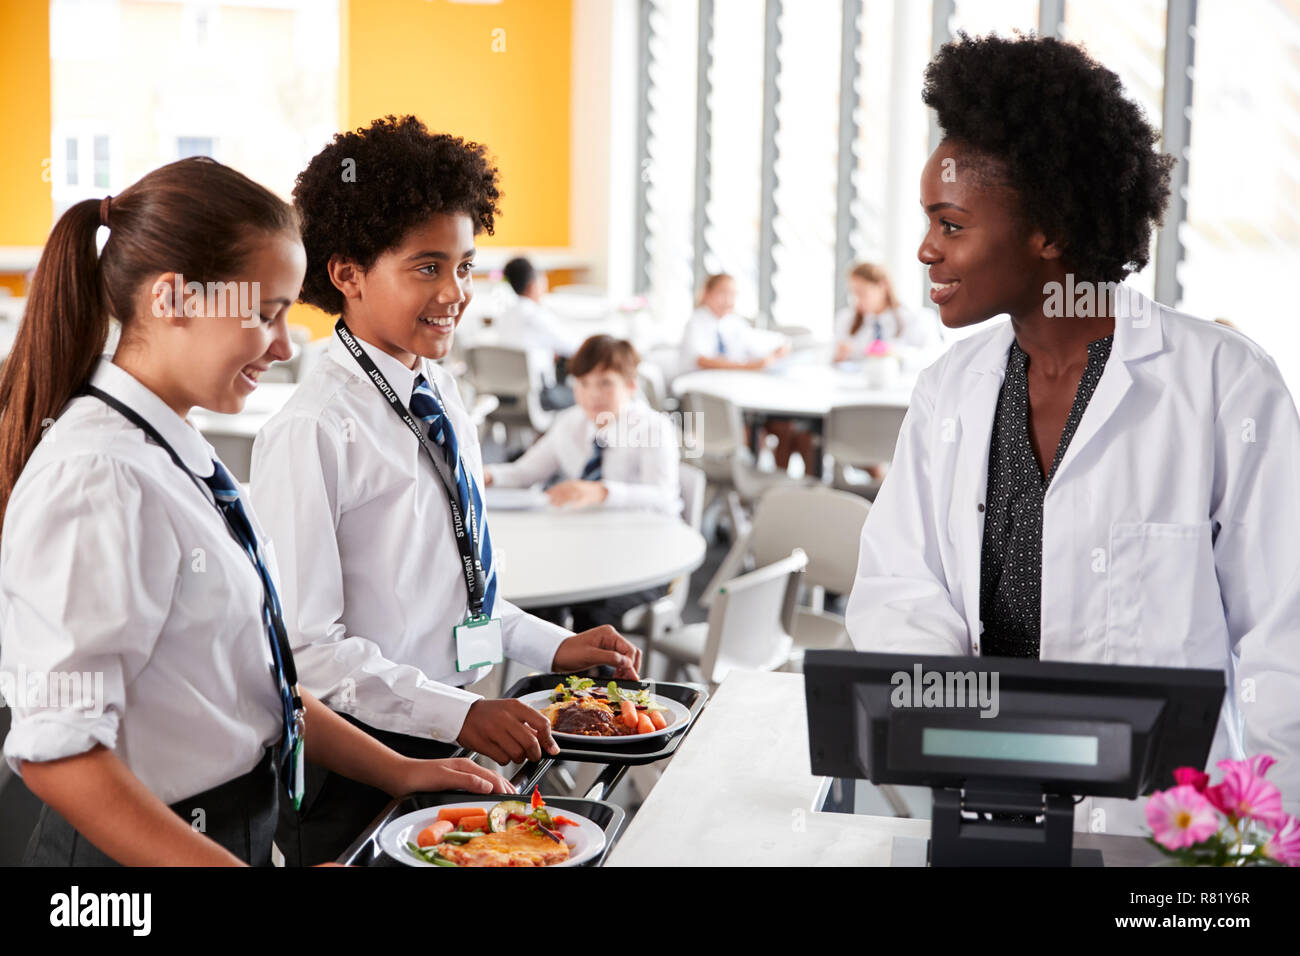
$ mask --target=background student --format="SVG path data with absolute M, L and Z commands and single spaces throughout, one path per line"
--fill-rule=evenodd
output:
M 457 325 L 473 293 L 471 276 L 477 232 L 492 231 L 498 210 L 498 173 L 483 147 L 428 130 L 411 116 L 378 120 L 365 129 L 338 134 L 298 177 L 293 199 L 303 215 L 307 267 L 301 299 L 342 319 L 324 354 L 255 441 L 252 466 L 253 497 L 264 515 L 283 570 L 284 600 L 301 681 L 350 722 L 406 754 L 445 755 L 458 743 L 504 764 L 557 752 L 544 716 L 519 700 L 486 700 L 462 688 L 482 678 L 503 653 L 539 671 L 570 671 L 608 664 L 620 676 L 635 677 L 641 653 L 610 627 L 575 634 L 525 613 L 498 596 L 489 517 L 482 512 L 482 458 L 475 428 L 441 359 L 449 353 Z M 285 853 L 308 861 L 337 855 L 388 801 L 383 791 L 354 786 L 309 765 L 308 793 L 300 814 L 285 814 L 280 844 Z M 376 174 L 358 183 L 340 181 L 337 171 L 345 158 Z
M 837 312 L 834 322 L 834 362 L 863 358 L 878 340 L 910 364 L 918 365 L 936 356 L 942 345 L 942 338 L 934 314 L 928 310 L 917 311 L 903 308 L 897 300 L 889 275 L 881 266 L 870 263 L 859 263 L 852 268 L 847 279 L 853 304 Z
M 736 291 L 734 279 L 727 273 L 708 275 L 703 285 L 698 305 L 688 321 L 683 338 L 681 356 L 683 368 L 746 370 L 755 371 L 767 368 L 791 351 L 788 341 L 779 333 L 758 329 L 734 312 Z M 790 456 L 796 449 L 804 460 L 806 474 L 813 471 L 815 438 L 810 432 L 791 421 L 770 418 L 763 421 L 763 429 L 778 438 L 773 454 L 776 467 L 783 471 L 788 467 Z
M 578 337 L 564 327 L 562 321 L 541 303 L 549 285 L 545 274 L 537 271 L 528 259 L 518 256 L 504 265 L 503 276 L 515 293 L 515 302 L 492 324 L 501 342 L 527 349 L 540 374 L 540 400 L 543 408 L 549 410 L 573 407 L 574 393 L 557 372 L 563 361 L 571 357 L 580 343 Z
M 559 505 L 649 509 L 675 518 L 680 514 L 678 438 L 671 421 L 636 398 L 638 356 L 632 344 L 603 334 L 586 339 L 569 364 L 578 405 L 559 414 L 549 430 L 517 461 L 485 468 L 485 484 L 506 487 L 526 487 L 557 478 L 561 479 L 546 490 L 552 503 Z M 575 630 L 617 624 L 627 610 L 654 600 L 668 592 L 666 585 L 599 601 L 585 602 L 534 612 L 551 620 L 562 620 L 566 611 L 571 613 Z M 616 553 L 619 542 L 610 540 L 607 547 Z
M 302 283 L 304 257 L 292 208 L 244 176 L 211 160 L 188 159 L 156 169 L 116 197 L 78 202 L 56 222 L 37 267 L 27 311 L 0 383 L 0 506 L 5 510 L 0 545 L 0 667 L 18 688 L 57 675 L 85 676 L 82 695 L 16 699 L 4 757 L 44 803 L 24 861 L 44 865 L 269 864 L 277 807 L 294 789 L 299 739 L 308 758 L 391 794 L 452 787 L 491 793 L 509 784 L 467 760 L 413 761 L 392 752 L 341 720 L 296 684 L 278 613 L 274 562 L 235 482 L 186 417 L 192 406 L 237 413 L 267 366 L 291 355 L 284 315 Z M 185 289 L 191 282 L 238 282 L 252 305 Z M 122 337 L 111 362 L 102 356 L 112 314 L 122 322 Z M 101 256 L 95 254 L 99 227 L 110 230 Z

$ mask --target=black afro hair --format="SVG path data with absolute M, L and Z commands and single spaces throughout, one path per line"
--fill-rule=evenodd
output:
M 368 270 L 383 253 L 399 244 L 410 229 L 427 222 L 431 214 L 467 214 L 473 221 L 475 233 L 493 234 L 495 217 L 500 214 L 499 172 L 484 146 L 445 134 L 432 134 L 415 116 L 388 116 L 364 128 L 337 134 L 297 177 L 292 197 L 302 219 L 302 236 L 308 263 L 300 300 L 336 315 L 342 313 L 345 299 L 329 278 L 327 264 L 335 254 Z
M 1082 49 L 1052 38 L 983 36 L 972 38 L 964 32 L 941 48 L 925 71 L 923 101 L 935 110 L 946 138 L 975 153 L 974 162 L 996 169 L 994 176 L 1018 194 L 1021 218 L 1061 245 L 1064 263 L 1084 281 L 1118 282 L 1147 264 L 1152 228 L 1163 220 L 1174 159 L 1157 151 L 1159 136 L 1135 103 L 1126 98 L 1118 76 L 1089 57 Z

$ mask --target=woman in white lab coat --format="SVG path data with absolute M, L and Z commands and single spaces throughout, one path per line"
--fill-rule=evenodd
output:
M 1150 236 L 1167 200 L 1171 159 L 1155 152 L 1158 135 L 1123 95 L 1116 76 L 1059 40 L 985 37 L 945 45 L 927 71 L 924 97 L 946 134 L 921 173 L 921 199 L 930 227 L 919 249 L 944 326 L 957 329 L 1006 313 L 1012 318 L 958 342 L 919 378 L 889 473 L 864 526 L 856 581 L 847 607 L 848 631 L 858 649 L 902 653 L 1035 657 L 1039 659 L 1223 669 L 1229 687 L 1209 762 L 1270 752 L 1287 811 L 1295 814 L 1300 795 L 1300 420 L 1273 360 L 1250 340 L 1224 327 L 1175 312 L 1123 287 L 1105 287 L 1147 263 Z M 1075 822 L 1115 833 L 1142 829 L 1141 801 L 1096 801 L 1081 804 Z

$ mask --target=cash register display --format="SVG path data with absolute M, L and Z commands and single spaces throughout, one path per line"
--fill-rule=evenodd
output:
M 921 751 L 924 756 L 982 759 L 1091 766 L 1098 766 L 1099 740 L 1096 736 L 996 731 L 983 731 L 947 728 L 925 727 L 922 731 Z

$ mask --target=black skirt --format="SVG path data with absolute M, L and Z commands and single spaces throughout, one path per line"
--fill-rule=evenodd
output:
M 192 826 L 200 824 L 205 835 L 250 865 L 269 867 L 277 817 L 279 786 L 273 753 L 278 747 L 268 748 L 260 763 L 248 773 L 171 805 L 171 809 Z M 47 805 L 43 805 L 24 855 L 23 866 L 118 866 L 116 862 L 98 849 L 57 812 Z

